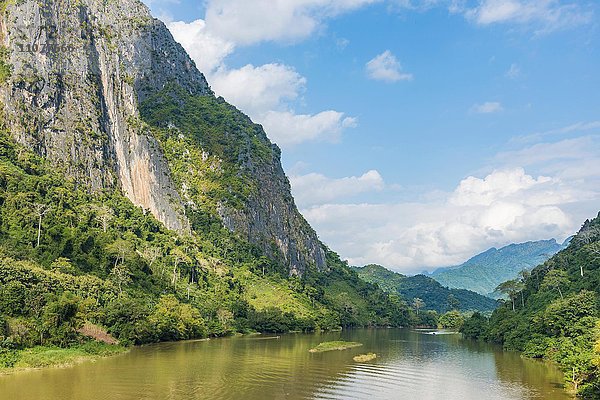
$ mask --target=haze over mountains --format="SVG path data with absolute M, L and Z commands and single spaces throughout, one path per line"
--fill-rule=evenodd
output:
M 555 254 L 567 247 L 570 238 L 560 245 L 555 239 L 535 241 L 509 245 L 499 249 L 493 248 L 475 256 L 458 266 L 438 269 L 428 275 L 445 287 L 467 289 L 487 296 L 498 297 L 494 290 L 499 284 L 517 277 L 520 272 L 525 269 L 530 270 L 547 260 Z

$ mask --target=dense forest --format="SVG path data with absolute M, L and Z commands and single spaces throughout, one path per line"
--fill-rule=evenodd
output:
M 168 230 L 148 212 L 135 206 L 118 190 L 90 193 L 88 188 L 72 179 L 29 150 L 15 143 L 5 129 L 0 131 L 0 368 L 21 365 L 25 349 L 38 346 L 68 348 L 84 346 L 86 352 L 100 351 L 88 343 L 93 331 L 116 339 L 123 345 L 216 336 L 255 331 L 275 332 L 324 330 L 356 326 L 405 326 L 411 323 L 410 309 L 398 296 L 386 294 L 374 285 L 364 282 L 334 252 L 327 251 L 327 270 L 308 269 L 302 276 L 290 276 L 287 267 L 276 260 L 265 256 L 259 249 L 224 227 L 212 212 L 196 212 L 192 219 L 194 234 L 184 236 Z
M 389 293 L 396 293 L 414 303 L 416 299 L 422 301 L 421 308 L 442 313 L 456 309 L 463 312 L 475 311 L 492 312 L 497 306 L 497 302 L 492 299 L 471 291 L 463 289 L 450 289 L 443 286 L 432 278 L 423 275 L 407 276 L 388 270 L 381 266 L 372 264 L 364 267 L 355 268 L 361 278 L 369 282 L 378 284 L 384 290 Z
M 567 248 L 528 273 L 523 273 L 521 278 L 505 282 L 498 287 L 508 298 L 504 305 L 495 311 L 489 319 L 477 312 L 464 323 L 462 330 L 467 337 L 501 343 L 506 349 L 521 351 L 527 357 L 548 359 L 556 362 L 565 373 L 565 379 L 574 392 L 586 399 L 600 398 L 600 311 L 599 307 L 600 283 L 600 215 L 596 219 L 586 222 Z

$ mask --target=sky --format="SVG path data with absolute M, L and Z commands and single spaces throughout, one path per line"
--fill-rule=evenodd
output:
M 585 219 L 597 216 L 600 205 L 600 1 L 536 0 L 146 0 L 155 17 L 162 19 L 208 79 L 213 90 L 263 125 L 270 139 L 282 148 L 282 161 L 299 208 L 324 242 L 353 265 L 375 263 L 409 274 L 457 264 L 486 249 L 516 242 L 555 238 L 561 241 L 577 231 Z

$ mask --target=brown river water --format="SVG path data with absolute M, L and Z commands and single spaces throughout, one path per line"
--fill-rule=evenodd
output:
M 0 377 L 0 400 L 123 400 L 154 399 L 158 400 L 223 399 L 265 400 L 272 399 L 345 399 L 471 400 L 535 399 L 554 400 L 570 398 L 561 387 L 562 375 L 554 366 L 545 363 L 523 359 L 517 353 L 504 352 L 499 348 L 463 339 L 459 335 L 427 334 L 406 329 L 361 329 L 341 332 L 314 334 L 265 335 L 160 344 L 136 348 L 125 354 L 71 367 L 28 371 Z M 362 342 L 364 346 L 347 350 L 310 354 L 309 349 L 323 341 L 345 340 Z M 377 353 L 377 360 L 365 363 L 354 362 L 353 356 L 368 352 Z

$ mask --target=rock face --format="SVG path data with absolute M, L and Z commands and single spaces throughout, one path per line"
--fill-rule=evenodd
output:
M 147 7 L 137 0 L 104 1 L 100 0 L 27 0 L 16 2 L 0 1 L 0 40 L 8 54 L 3 61 L 11 67 L 12 73 L 0 87 L 0 100 L 4 107 L 4 123 L 18 142 L 33 149 L 78 183 L 86 186 L 93 192 L 120 188 L 133 203 L 148 210 L 169 228 L 182 233 L 190 233 L 191 229 L 180 195 L 181 189 L 174 184 L 168 163 L 159 143 L 139 122 L 139 106 L 149 95 L 173 83 L 192 95 L 213 96 L 210 86 L 181 46 L 176 43 L 163 23 L 152 18 Z M 268 251 L 274 243 L 288 263 L 291 271 L 302 272 L 310 262 L 320 268 L 325 268 L 324 250 L 315 233 L 298 212 L 291 197 L 289 185 L 277 157 L 273 164 L 256 171 L 253 177 L 258 183 L 259 195 L 249 199 L 244 210 L 231 211 L 224 206 L 222 216 L 224 225 Z
M 250 196 L 246 208 L 241 211 L 226 207 L 220 207 L 219 213 L 226 227 L 231 230 L 240 233 L 251 242 L 261 245 L 264 252 L 269 255 L 275 256 L 273 248 L 277 249 L 289 266 L 291 274 L 302 274 L 308 264 L 311 263 L 319 270 L 326 268 L 325 251 L 315 232 L 298 211 L 292 197 L 290 184 L 282 168 L 280 161 L 280 151 L 277 147 L 273 146 L 274 153 L 273 162 L 259 165 L 252 169 L 257 181 L 257 192 Z

